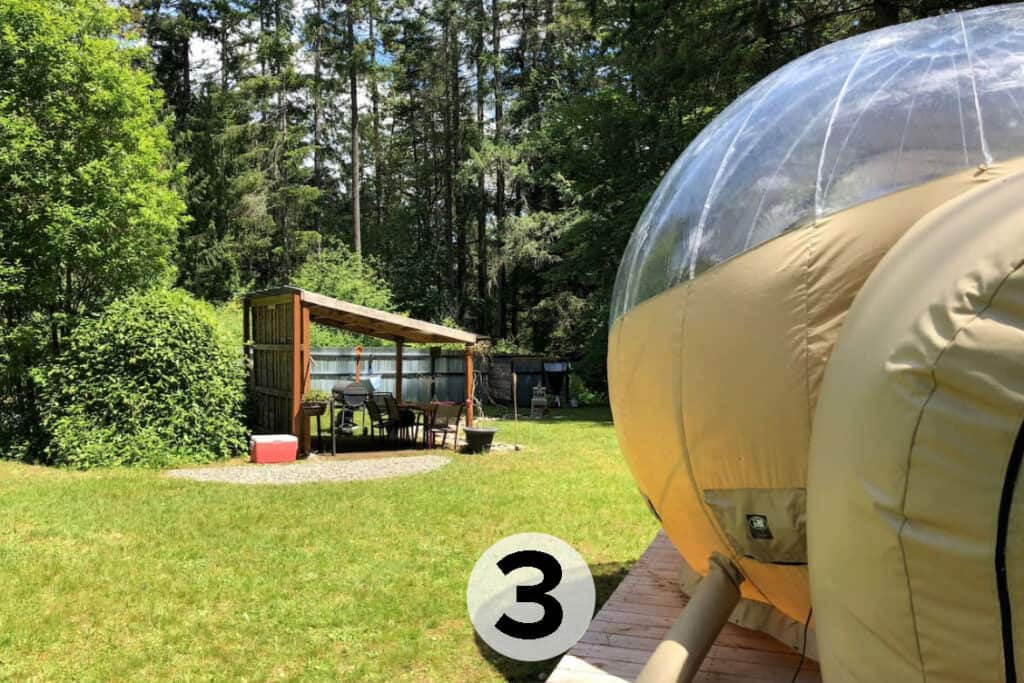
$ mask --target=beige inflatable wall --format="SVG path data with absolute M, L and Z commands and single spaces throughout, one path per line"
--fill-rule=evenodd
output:
M 647 498 L 674 544 L 694 570 L 691 581 L 708 572 L 708 559 L 715 551 L 733 560 L 747 579 L 742 585 L 743 600 L 732 621 L 770 633 L 797 648 L 811 607 L 805 530 L 808 457 L 815 408 L 825 368 L 849 307 L 880 259 L 921 217 L 959 195 L 1004 177 L 1024 164 L 1017 162 L 966 171 L 869 202 L 783 235 L 636 306 L 617 321 L 611 331 L 608 363 L 611 398 L 621 448 L 643 495 Z M 765 516 L 771 538 L 752 536 L 748 515 Z
M 1024 659 L 1024 485 L 1015 487 L 1020 454 L 1013 456 L 1024 413 L 1024 176 L 1017 174 L 969 192 L 926 215 L 900 240 L 867 281 L 845 321 L 821 388 L 811 444 L 808 513 L 811 583 L 824 677 L 830 683 L 853 681 L 1003 682 L 1013 680 Z

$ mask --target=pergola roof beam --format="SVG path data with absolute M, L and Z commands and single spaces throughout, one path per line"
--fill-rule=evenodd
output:
M 287 300 L 287 295 L 298 294 L 302 305 L 309 309 L 311 320 L 316 323 L 348 330 L 354 332 L 389 340 L 418 343 L 451 343 L 474 345 L 480 340 L 476 334 L 347 302 L 293 287 L 282 287 L 248 294 L 243 298 L 252 303 L 273 300 Z

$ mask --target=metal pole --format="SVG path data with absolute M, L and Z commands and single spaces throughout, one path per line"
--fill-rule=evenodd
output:
M 517 375 L 513 370 L 512 375 L 512 390 L 514 410 L 514 450 L 519 451 L 518 436 L 518 420 L 517 387 Z
M 396 367 L 395 372 L 395 391 L 394 393 L 396 402 L 401 405 L 403 401 L 403 392 L 402 387 L 403 381 L 404 357 L 403 353 L 404 347 L 404 340 L 396 339 L 395 363 Z
M 473 412 L 475 387 L 474 384 L 473 347 L 467 344 L 465 350 L 465 380 L 466 402 L 466 426 L 472 427 L 474 423 L 474 416 Z

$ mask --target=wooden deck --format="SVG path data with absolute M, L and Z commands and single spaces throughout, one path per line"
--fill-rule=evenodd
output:
M 611 683 L 634 680 L 687 601 L 687 597 L 679 589 L 681 558 L 669 540 L 660 531 L 650 546 L 598 613 L 585 635 L 563 658 L 548 679 L 549 683 Z M 800 661 L 799 653 L 766 635 L 728 624 L 709 653 L 696 679 L 700 683 L 790 683 Z M 806 659 L 796 680 L 802 683 L 820 683 L 820 671 L 816 662 Z

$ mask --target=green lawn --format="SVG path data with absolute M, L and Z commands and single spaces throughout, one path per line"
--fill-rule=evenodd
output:
M 500 537 L 523 531 L 546 531 L 571 543 L 590 563 L 603 598 L 647 545 L 656 528 L 619 456 L 607 410 L 581 409 L 556 413 L 554 419 L 520 423 L 519 436 L 526 449 L 519 453 L 459 457 L 438 472 L 395 480 L 274 487 L 250 487 L 171 480 L 149 471 L 67 472 L 0 461 L 0 680 L 221 679 L 268 680 L 458 680 L 535 679 L 553 664 L 518 665 L 496 656 L 476 640 L 465 610 L 464 585 L 477 556 Z M 511 441 L 511 423 L 497 422 L 500 441 Z

